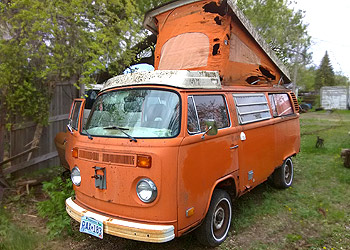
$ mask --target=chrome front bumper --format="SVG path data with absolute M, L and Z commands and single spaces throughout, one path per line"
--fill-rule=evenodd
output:
M 102 222 L 103 222 L 104 226 L 104 233 L 124 238 L 141 241 L 159 243 L 166 242 L 171 240 L 175 238 L 174 229 L 174 225 L 159 225 L 145 224 L 123 220 L 105 216 L 91 211 L 89 211 L 75 203 L 71 198 L 66 199 L 66 210 L 69 215 L 74 219 L 79 222 L 81 221 L 81 217 L 84 216 L 90 217 Z

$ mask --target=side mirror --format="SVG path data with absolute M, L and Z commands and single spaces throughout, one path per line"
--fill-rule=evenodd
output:
M 73 130 L 71 125 L 72 121 L 72 119 L 69 119 L 67 126 L 68 129 L 71 134 L 73 134 Z
M 204 139 L 206 134 L 210 136 L 212 136 L 217 135 L 218 131 L 217 124 L 215 120 L 213 119 L 208 119 L 210 120 L 205 120 L 206 130 L 203 134 L 201 138 Z

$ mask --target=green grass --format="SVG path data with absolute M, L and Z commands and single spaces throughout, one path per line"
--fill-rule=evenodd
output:
M 0 249 L 5 250 L 26 250 L 37 249 L 40 241 L 39 236 L 37 235 L 31 230 L 27 228 L 22 228 L 21 226 L 17 225 L 11 221 L 11 217 L 5 209 L 5 208 L 1 207 L 0 210 Z
M 292 187 L 286 190 L 277 190 L 264 183 L 250 193 L 245 195 L 236 201 L 234 205 L 234 217 L 233 221 L 234 233 L 231 237 L 236 237 L 237 245 L 230 245 L 235 249 L 350 249 L 350 169 L 344 168 L 340 153 L 342 148 L 350 148 L 350 111 L 337 111 L 332 113 L 322 112 L 316 118 L 311 114 L 303 114 L 301 120 L 301 152 L 293 159 L 295 172 L 294 182 Z M 324 147 L 320 148 L 315 147 L 317 135 L 324 139 Z M 224 243 L 223 249 L 227 248 L 229 243 Z

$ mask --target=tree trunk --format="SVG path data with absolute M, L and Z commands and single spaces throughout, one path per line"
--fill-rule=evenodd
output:
M 341 157 L 343 158 L 344 162 L 344 166 L 348 168 L 350 168 L 350 149 L 343 149 L 341 152 Z

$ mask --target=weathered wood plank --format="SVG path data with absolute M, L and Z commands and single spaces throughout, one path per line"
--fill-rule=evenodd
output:
M 0 166 L 1 166 L 16 159 L 29 153 L 38 148 L 39 147 L 33 147 L 35 148 L 31 148 L 25 151 L 14 156 L 9 158 L 4 161 L 0 162 Z
M 12 173 L 31 166 L 53 158 L 57 156 L 58 156 L 57 150 L 56 152 L 51 152 L 47 154 L 34 158 L 29 161 L 18 164 L 7 168 L 3 170 L 4 175 L 10 174 Z
M 49 126 L 43 128 L 41 139 L 38 145 L 39 149 L 32 151 L 32 159 L 27 162 L 20 162 L 27 160 L 20 157 L 11 161 L 12 166 L 2 170 L 4 170 L 4 174 L 12 173 L 34 165 L 37 168 L 49 167 L 52 163 L 57 161 L 58 158 L 53 158 L 58 155 L 56 152 L 54 141 L 55 135 L 59 132 L 65 130 L 66 122 L 68 119 L 72 100 L 78 96 L 78 90 L 71 84 L 75 81 L 68 81 L 57 84 L 52 97 L 50 108 Z M 13 156 L 19 154 L 28 149 L 27 147 L 33 144 L 33 136 L 35 132 L 36 124 L 32 121 L 28 120 L 24 121 L 22 117 L 19 116 L 14 118 L 11 122 L 14 125 L 9 133 L 9 156 Z M 1 136 L 0 138 L 0 145 L 1 143 Z
M 14 124 L 11 129 L 13 131 L 20 130 L 36 126 L 36 123 L 34 122 L 25 122 L 21 124 Z M 70 114 L 63 114 L 61 115 L 53 116 L 49 118 L 49 123 L 57 122 L 60 121 L 68 119 L 69 115 Z

